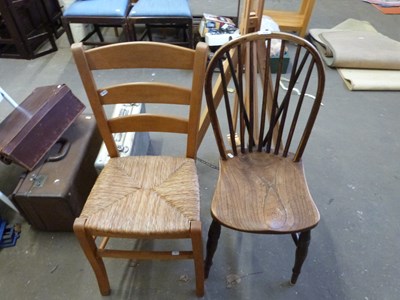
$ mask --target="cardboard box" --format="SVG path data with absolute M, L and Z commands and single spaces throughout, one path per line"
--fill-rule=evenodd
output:
M 229 18 L 214 15 L 205 13 L 204 14 L 199 26 L 199 32 L 201 36 L 201 37 L 205 37 L 206 33 L 213 31 L 214 32 L 219 31 L 223 33 L 233 33 L 237 30 L 236 26 L 233 21 Z
M 239 37 L 240 37 L 240 35 L 239 30 L 236 30 L 233 34 L 225 33 L 215 34 L 208 32 L 205 36 L 205 42 L 210 46 L 220 46 L 230 41 Z

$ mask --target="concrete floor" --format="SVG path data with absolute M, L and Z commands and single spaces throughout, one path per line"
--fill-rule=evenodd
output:
M 313 231 L 309 254 L 298 282 L 294 287 L 288 285 L 294 258 L 294 246 L 289 236 L 263 236 L 237 233 L 226 229 L 222 232 L 220 243 L 210 276 L 206 283 L 206 299 L 358 299 L 362 300 L 400 299 L 399 277 L 400 273 L 399 243 L 400 185 L 400 163 L 397 156 L 400 152 L 399 92 L 351 92 L 345 87 L 336 70 L 326 68 L 327 83 L 322 107 L 304 158 L 309 187 L 321 214 L 321 223 Z M 73 233 L 51 233 L 34 230 L 20 217 L 2 204 L 0 214 L 11 223 L 22 222 L 22 234 L 15 247 L 0 250 L 0 299 L 101 299 L 94 275 L 79 246 Z M 193 267 L 191 261 L 173 262 L 135 262 L 108 260 L 107 264 L 112 292 L 106 299 L 195 299 Z M 62 83 L 66 83 L 86 105 L 87 99 L 73 62 L 65 34 L 57 42 L 59 51 L 31 61 L 0 58 L 0 84 L 16 101 L 22 101 L 35 87 Z M 360 0 L 318 0 L 309 27 L 316 28 L 330 28 L 349 18 L 369 21 L 380 33 L 400 41 L 400 16 L 387 16 Z M 204 241 L 210 223 L 209 206 L 217 171 L 199 160 L 197 165 L 200 177 Z M 225 10 L 235 13 L 235 4 L 221 5 L 221 1 L 211 0 L 206 1 L 192 0 L 193 13 L 206 12 L 224 14 Z M 0 186 L 3 191 L 11 192 L 21 171 L 18 167 L 0 165 Z M 217 163 L 217 154 L 211 135 L 207 134 L 198 154 L 199 158 L 213 164 Z M 294 0 L 286 1 L 266 1 L 276 6 L 293 4 Z M 227 280 L 234 275 L 241 280 L 235 284 L 228 284 Z M 188 281 L 181 279 L 187 274 Z

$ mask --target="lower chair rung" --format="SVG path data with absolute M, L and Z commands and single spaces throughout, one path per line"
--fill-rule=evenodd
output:
M 98 252 L 99 256 L 104 257 L 120 258 L 131 259 L 156 259 L 167 260 L 188 259 L 193 259 L 193 251 L 137 251 L 117 250 L 103 249 L 99 249 Z

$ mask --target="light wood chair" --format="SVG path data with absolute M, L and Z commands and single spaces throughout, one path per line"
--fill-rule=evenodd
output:
M 271 10 L 264 10 L 262 15 L 266 15 L 272 18 L 279 26 L 281 31 L 290 32 L 295 32 L 301 37 L 305 37 L 309 23 L 315 3 L 315 0 L 301 0 L 299 8 L 297 11 Z
M 128 42 L 99 47 L 85 51 L 81 42 L 72 46 L 72 52 L 101 134 L 111 157 L 99 176 L 89 196 L 81 214 L 74 224 L 74 231 L 96 275 L 101 294 L 107 296 L 110 292 L 110 285 L 102 257 L 137 259 L 194 259 L 196 282 L 196 294 L 201 297 L 204 293 L 204 280 L 198 180 L 195 163 L 197 149 L 196 144 L 207 54 L 207 44 L 199 43 L 195 50 L 173 45 L 151 42 Z M 161 156 L 139 156 L 119 157 L 112 134 L 125 131 L 142 132 L 169 132 L 187 135 L 186 153 L 183 157 Z M 176 69 L 186 70 L 192 78 L 191 88 L 153 81 L 149 78 L 149 82 L 130 82 L 100 87 L 96 81 L 92 71 L 108 69 L 120 70 L 133 68 Z M 136 248 L 132 251 L 109 248 L 107 243 L 110 238 L 141 239 L 191 239 L 192 249 L 180 251 L 142 251 Z M 157 103 L 161 105 L 169 105 L 171 114 L 155 114 L 145 113 L 108 119 L 103 106 L 118 103 Z M 181 105 L 188 107 L 186 116 L 175 115 L 176 107 Z M 102 243 L 96 242 L 96 237 L 103 237 Z
M 245 35 L 226 44 L 217 51 L 210 62 L 206 73 L 205 92 L 210 117 L 220 155 L 219 175 L 211 205 L 212 222 L 209 229 L 204 273 L 208 277 L 221 232 L 221 225 L 237 231 L 264 234 L 291 234 L 297 247 L 291 283 L 295 284 L 306 256 L 310 238 L 310 231 L 318 224 L 320 216 L 309 191 L 305 177 L 301 158 L 315 121 L 320 106 L 324 88 L 325 78 L 322 60 L 313 46 L 307 41 L 292 34 L 282 33 L 265 34 L 254 33 Z M 224 91 L 220 105 L 213 92 L 216 80 L 221 81 Z M 289 52 L 292 66 L 287 75 L 283 74 L 286 52 Z M 280 41 L 279 52 L 271 58 L 272 49 L 271 44 Z M 288 76 L 288 81 L 283 81 L 284 76 Z M 282 84 L 288 88 L 279 88 Z M 274 68 L 277 73 L 270 73 Z

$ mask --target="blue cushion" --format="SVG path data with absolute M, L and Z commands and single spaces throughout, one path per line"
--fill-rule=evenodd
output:
M 63 16 L 89 16 L 114 17 L 125 17 L 131 0 L 76 0 L 64 11 Z
M 184 17 L 192 17 L 189 5 L 187 0 L 139 0 L 132 8 L 129 14 L 129 17 L 136 17 L 145 16 L 149 17 L 154 16 L 166 16 L 171 17 L 169 16 Z

